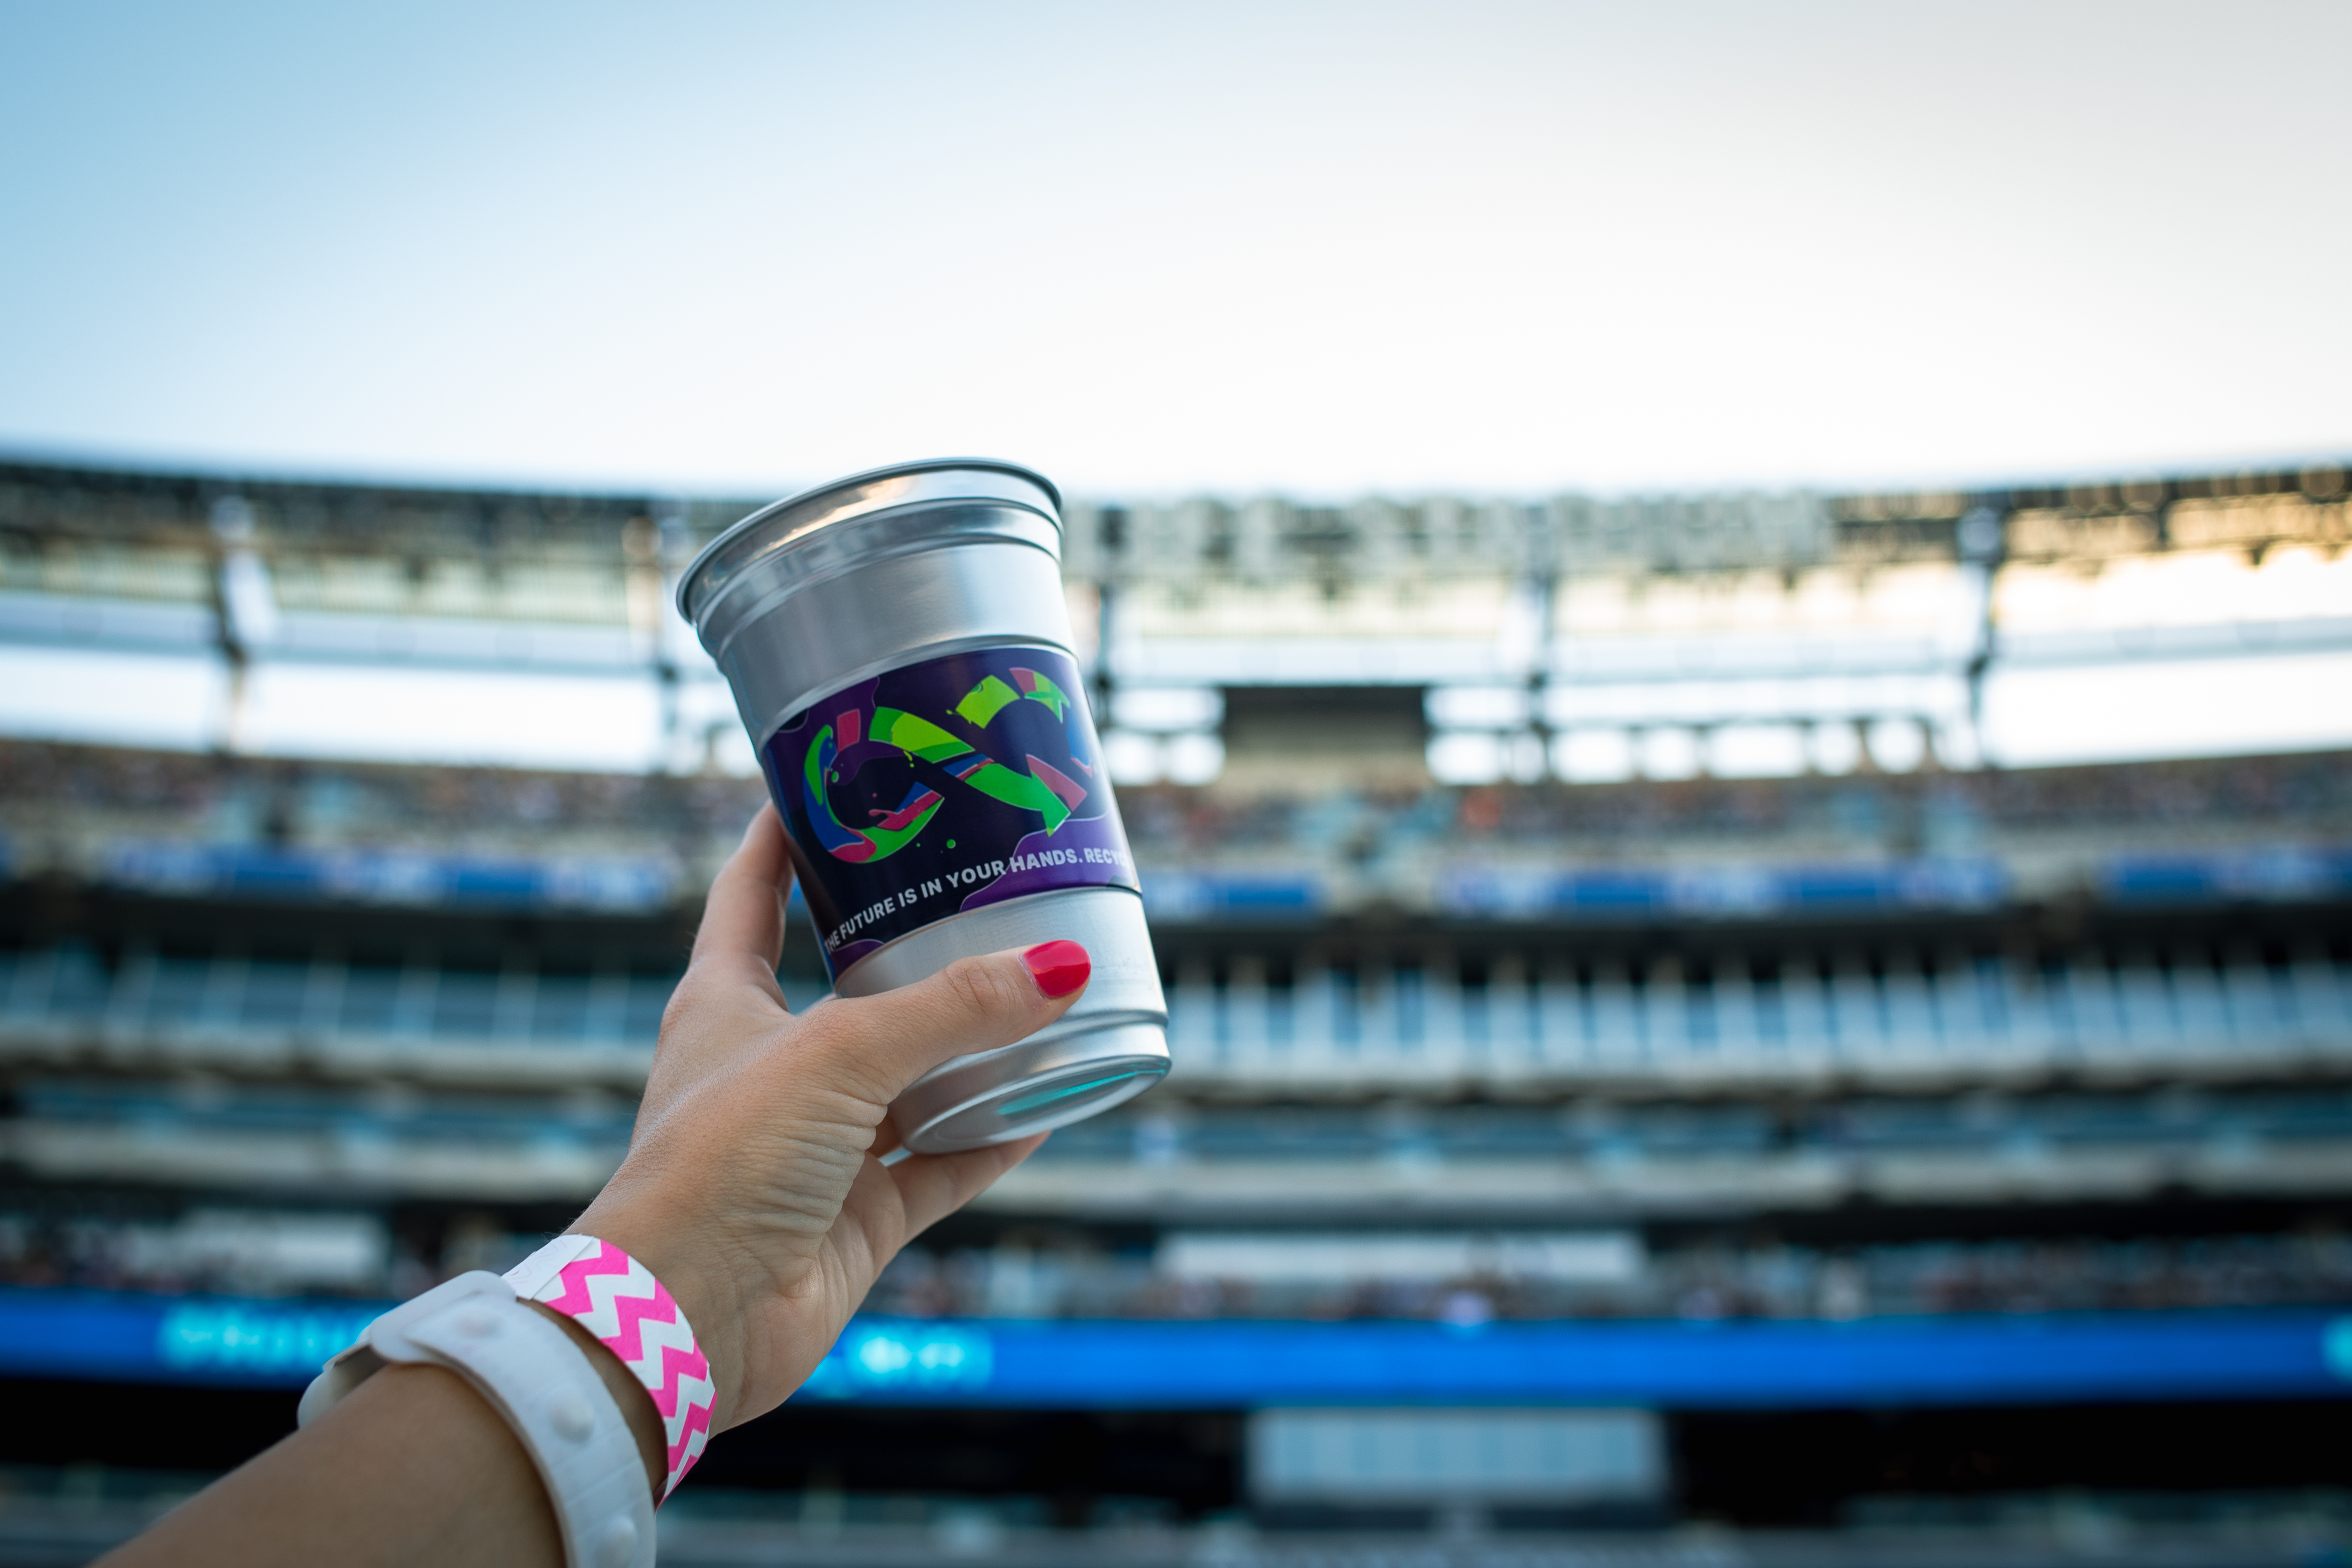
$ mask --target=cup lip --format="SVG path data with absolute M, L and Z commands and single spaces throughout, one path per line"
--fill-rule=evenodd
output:
M 674 598 L 681 618 L 699 629 L 694 607 L 698 587 L 711 563 L 745 534 L 785 513 L 827 495 L 880 480 L 929 472 L 975 470 L 1005 474 L 1039 487 L 1049 502 L 1057 526 L 1064 501 L 1056 485 L 1034 469 L 1008 460 L 981 457 L 949 457 L 908 461 L 856 472 L 799 491 L 761 507 L 716 535 L 696 555 L 678 577 Z

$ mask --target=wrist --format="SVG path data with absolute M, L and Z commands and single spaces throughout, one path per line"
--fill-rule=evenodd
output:
M 575 1234 L 597 1237 L 635 1258 L 661 1283 L 684 1316 L 707 1363 L 712 1385 L 711 1432 L 735 1425 L 745 1372 L 742 1324 L 749 1294 L 711 1261 L 717 1249 L 699 1244 L 691 1226 L 669 1223 L 656 1209 L 600 1196 L 570 1228 Z
M 651 1495 L 658 1501 L 663 1497 L 667 1480 L 667 1447 L 662 1419 L 646 1390 L 614 1352 L 575 1320 L 541 1302 L 526 1300 L 523 1305 L 555 1323 L 584 1353 L 626 1421 L 646 1472 Z

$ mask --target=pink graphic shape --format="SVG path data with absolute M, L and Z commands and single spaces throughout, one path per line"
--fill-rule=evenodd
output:
M 895 811 L 887 812 L 877 808 L 869 808 L 869 816 L 880 819 L 875 825 L 878 829 L 896 831 L 905 828 L 943 798 L 935 792 L 926 791 Z
M 1086 800 L 1086 788 L 1034 754 L 1027 754 L 1026 762 L 1031 773 L 1048 787 L 1074 812 Z

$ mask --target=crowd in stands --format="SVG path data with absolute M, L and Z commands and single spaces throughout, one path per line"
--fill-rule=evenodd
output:
M 1165 785 L 1123 788 L 1120 806 L 1140 858 L 1162 864 L 1232 850 L 1279 849 L 1304 859 L 1365 861 L 1419 845 L 1443 843 L 1715 841 L 1788 837 L 1876 846 L 1899 853 L 1971 853 L 1990 833 L 2128 826 L 2164 830 L 2191 825 L 2296 834 L 2352 831 L 2352 769 L 2341 752 L 2011 771 L 1738 781 L 1706 779 L 1577 785 L 1535 784 L 1289 797 Z M 708 847 L 730 841 L 763 798 L 761 780 L 724 775 L 626 774 L 308 762 L 112 749 L 0 740 L 0 833 L 26 811 L 56 807 L 169 819 L 175 830 L 217 842 L 399 845 L 506 844 L 521 850 L 550 834 L 603 833 Z
M 2352 1236 L 2329 1232 L 2116 1241 L 2087 1238 L 1916 1243 L 1831 1250 L 1775 1245 L 1698 1246 L 1654 1252 L 1632 1279 L 1591 1283 L 1493 1274 L 1446 1279 L 1363 1279 L 1320 1285 L 1178 1277 L 1155 1267 L 1150 1257 L 999 1247 L 936 1253 L 916 1247 L 899 1257 L 878 1285 L 872 1310 L 914 1316 L 1433 1319 L 1468 1323 L 1497 1319 L 1844 1319 L 1877 1315 L 2147 1310 L 2352 1304 Z
M 1313 1283 L 1207 1278 L 1171 1273 L 1150 1250 L 1113 1251 L 1077 1243 L 907 1249 L 885 1272 L 867 1310 L 908 1317 L 1435 1319 L 1463 1322 L 1573 1318 L 1841 1319 L 1882 1315 L 2352 1305 L 2352 1234 L 2321 1228 L 2275 1233 L 2126 1239 L 2081 1237 L 1919 1242 L 1832 1248 L 1759 1243 L 1702 1243 L 1655 1248 L 1625 1278 L 1587 1281 L 1477 1272 L 1453 1279 L 1357 1279 Z M 435 1236 L 413 1237 L 367 1217 L 202 1212 L 171 1220 L 114 1212 L 95 1201 L 60 1209 L 53 1203 L 0 1210 L 0 1284 L 372 1298 L 410 1293 L 464 1268 L 510 1266 L 537 1238 L 507 1233 L 484 1218 L 461 1216 Z
M 1701 840 L 1799 835 L 1930 849 L 1964 847 L 1989 831 L 2204 824 L 2285 829 L 2352 827 L 2352 771 L 2340 752 L 2026 770 L 1757 780 L 1697 779 L 1585 784 L 1507 784 L 1343 799 L 1233 798 L 1213 790 L 1168 787 L 1121 791 L 1122 809 L 1137 843 L 1175 851 L 1241 845 L 1292 845 L 1367 852 L 1382 841 L 1442 836 L 1474 840 Z
M 226 837 L 272 842 L 394 841 L 442 833 L 487 829 L 527 840 L 536 829 L 603 828 L 666 835 L 735 834 L 765 796 L 761 780 L 718 775 L 583 773 L 467 767 L 322 763 L 65 745 L 0 739 L 0 806 L 63 803 L 90 810 L 172 815 Z

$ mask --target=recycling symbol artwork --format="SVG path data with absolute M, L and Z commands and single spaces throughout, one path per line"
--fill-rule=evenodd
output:
M 849 707 L 818 733 L 807 754 L 803 781 L 814 826 L 826 851 L 845 862 L 864 863 L 888 857 L 914 840 L 944 804 L 944 795 L 918 780 L 895 809 L 868 808 L 871 822 L 860 827 L 842 822 L 830 805 L 830 786 L 849 782 L 867 761 L 887 757 L 919 758 L 936 764 L 954 780 L 997 800 L 1039 815 L 1049 835 L 1084 802 L 1088 790 L 1041 758 L 1024 753 L 1022 772 L 1007 766 L 919 715 L 879 705 L 870 711 Z M 982 731 L 1011 704 L 1024 698 L 1043 703 L 1062 721 L 1075 706 L 1058 684 L 1033 669 L 1016 667 L 1008 671 L 1021 689 L 992 674 L 985 677 L 955 703 L 952 713 Z M 1076 758 L 1075 744 L 1071 762 L 1090 777 L 1094 768 Z
M 814 701 L 778 730 L 762 752 L 793 846 L 795 863 L 835 973 L 891 938 L 964 909 L 1067 886 L 1138 886 L 1074 663 L 1057 649 L 1007 648 L 953 655 L 887 673 Z

